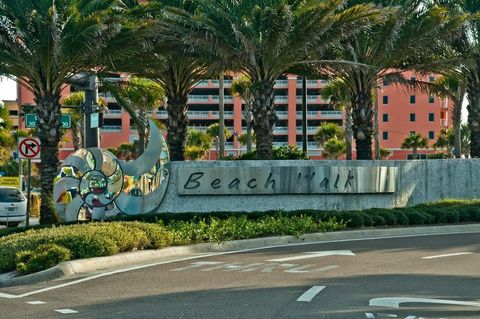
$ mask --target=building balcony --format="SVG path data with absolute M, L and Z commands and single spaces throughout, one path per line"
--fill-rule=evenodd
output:
M 325 99 L 320 95 L 307 95 L 307 105 L 310 104 L 328 104 L 330 101 L 326 99 Z M 302 102 L 302 96 L 300 95 L 296 97 L 296 100 L 297 104 L 301 104 Z
M 279 119 L 287 119 L 288 117 L 288 111 L 276 111 L 275 113 Z
M 343 118 L 343 113 L 340 111 L 307 111 L 307 119 L 328 120 L 342 120 Z M 296 115 L 297 119 L 301 119 L 302 117 L 302 112 L 297 110 Z
M 310 150 L 321 150 L 321 149 L 318 144 L 319 143 L 313 142 L 308 142 L 307 145 L 307 149 Z M 303 142 L 297 142 L 296 146 L 301 149 L 302 149 L 303 145 Z
M 274 86 L 274 88 L 287 88 L 288 86 L 288 80 L 276 80 Z
M 275 128 L 274 126 L 273 132 L 274 134 L 279 135 L 287 135 L 288 133 L 288 127 L 284 127 L 276 126 Z
M 447 128 L 448 126 L 448 120 L 446 119 L 441 119 L 440 122 L 442 128 Z
M 288 96 L 275 95 L 277 96 L 274 97 L 274 102 L 277 104 L 288 104 Z
M 326 82 L 323 80 L 307 80 L 307 84 L 306 82 L 307 88 L 319 88 L 323 86 Z M 302 86 L 302 79 L 297 79 L 296 82 L 297 88 L 301 88 Z
M 208 104 L 218 104 L 219 102 L 219 96 L 217 95 L 189 95 L 188 98 L 188 102 L 189 104 L 193 103 Z M 230 104 L 232 104 L 234 99 L 233 96 L 229 95 L 225 95 L 224 98 L 225 103 Z
M 104 133 L 117 133 L 122 131 L 122 126 L 112 125 L 103 125 L 102 129 L 101 127 L 101 132 Z
M 123 111 L 121 110 L 117 110 L 118 109 L 114 110 L 110 110 L 103 112 L 103 118 L 121 118 Z
M 309 126 L 307 128 L 307 134 L 309 135 L 313 135 L 317 132 L 318 128 L 319 127 Z M 299 136 L 300 135 L 304 132 L 302 132 L 302 128 L 301 126 L 296 128 L 296 132 Z

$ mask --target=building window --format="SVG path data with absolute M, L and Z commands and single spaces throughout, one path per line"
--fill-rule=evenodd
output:
M 383 85 L 384 87 L 389 86 L 389 82 L 388 79 L 384 78 L 383 79 Z
M 415 95 L 411 95 L 410 98 L 410 102 L 411 104 L 415 104 L 416 102 L 416 96 Z
M 383 122 L 388 122 L 389 120 L 388 113 L 384 113 L 383 116 Z
M 417 132 L 414 131 L 410 131 L 410 135 L 413 135 Z
M 429 76 L 429 82 L 434 82 L 435 80 L 435 76 L 431 76 L 433 75 Z
M 411 77 L 410 81 L 411 80 L 412 81 L 416 81 L 416 77 Z
M 389 139 L 389 135 L 387 131 L 384 131 L 382 134 L 383 140 L 388 140 Z
M 388 104 L 389 103 L 389 99 L 388 96 L 383 96 L 383 104 Z
M 416 114 L 414 113 L 410 113 L 410 122 L 415 122 L 416 120 Z
M 434 113 L 430 113 L 429 112 L 428 117 L 429 122 L 434 122 L 435 118 Z
M 432 95 L 430 95 L 429 98 L 429 103 L 432 104 L 435 102 L 435 97 Z
M 435 132 L 433 131 L 429 131 L 428 136 L 430 140 L 434 140 L 435 138 Z

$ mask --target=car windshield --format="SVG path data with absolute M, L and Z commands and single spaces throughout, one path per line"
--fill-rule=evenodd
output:
M 12 188 L 0 188 L 0 202 L 20 202 L 24 200 L 25 199 L 23 195 L 19 190 Z

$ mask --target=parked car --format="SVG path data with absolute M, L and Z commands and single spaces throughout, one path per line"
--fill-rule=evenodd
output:
M 5 225 L 15 227 L 26 219 L 27 208 L 27 204 L 26 197 L 17 188 L 4 186 L 0 186 L 0 225 Z

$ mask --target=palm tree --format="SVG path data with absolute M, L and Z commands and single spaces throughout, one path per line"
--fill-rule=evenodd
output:
M 345 150 L 347 160 L 352 160 L 353 156 L 352 146 L 353 138 L 353 134 L 352 127 L 353 123 L 352 114 L 351 100 L 348 89 L 344 82 L 343 82 L 341 78 L 334 78 L 328 82 L 321 92 L 323 98 L 328 99 L 333 107 L 344 111 Z
M 404 149 L 412 149 L 413 151 L 413 159 L 417 159 L 418 157 L 418 148 L 427 148 L 428 146 L 428 140 L 424 137 L 417 133 L 413 133 L 406 137 L 402 143 L 401 148 Z
M 444 8 L 434 4 L 430 4 L 422 0 L 394 0 L 390 1 L 376 0 L 351 0 L 348 4 L 353 5 L 360 3 L 374 3 L 385 8 L 386 19 L 381 23 L 360 31 L 339 44 L 334 50 L 334 57 L 341 60 L 318 64 L 318 70 L 322 73 L 341 79 L 347 87 L 351 101 L 354 137 L 356 141 L 357 159 L 372 159 L 372 144 L 374 105 L 372 96 L 382 79 L 404 83 L 409 83 L 401 74 L 406 70 L 427 70 L 433 67 L 432 58 L 434 54 L 438 59 L 442 58 L 442 39 L 448 37 L 464 21 L 463 16 L 452 15 Z
M 252 149 L 252 126 L 253 116 L 252 112 L 253 100 L 253 96 L 251 90 L 251 81 L 245 75 L 236 79 L 232 82 L 231 89 L 232 95 L 238 96 L 244 100 L 245 104 L 242 114 L 245 120 L 246 124 L 246 142 L 247 152 L 250 152 Z
M 161 86 L 150 80 L 136 77 L 132 77 L 127 81 L 116 84 L 105 83 L 107 90 L 110 91 L 119 105 L 128 112 L 137 129 L 139 137 L 139 141 L 136 152 L 138 154 L 142 154 L 146 145 L 149 126 L 148 122 L 149 116 L 149 112 L 156 110 L 161 106 L 164 100 L 164 92 Z
M 187 139 L 187 145 L 185 149 L 185 153 L 186 157 L 192 160 L 197 160 L 202 158 L 205 156 L 206 152 L 210 151 L 212 143 L 212 138 L 209 134 L 199 131 L 193 129 L 189 129 Z
M 258 159 L 272 159 L 273 127 L 277 120 L 274 101 L 274 81 L 294 68 L 307 63 L 308 52 L 315 50 L 324 50 L 340 38 L 348 36 L 370 22 L 379 12 L 368 4 L 344 9 L 345 0 L 330 0 L 326 1 L 308 0 L 301 1 L 287 0 L 266 0 L 262 1 L 252 0 L 200 0 L 196 15 L 182 19 L 180 24 L 186 26 L 182 37 L 190 49 L 207 56 L 214 56 L 230 69 L 246 75 L 252 81 L 253 109 L 253 124 L 257 139 Z
M 37 134 L 41 142 L 41 177 L 42 199 L 40 223 L 48 224 L 53 222 L 51 207 L 48 206 L 53 187 L 53 181 L 59 164 L 58 155 L 58 147 L 62 134 L 60 119 L 61 93 L 67 82 L 73 75 L 85 71 L 100 70 L 107 65 L 111 66 L 119 59 L 130 58 L 133 53 L 142 54 L 145 40 L 151 29 L 142 19 L 130 19 L 132 13 L 138 14 L 140 10 L 137 1 L 105 0 L 74 0 L 54 1 L 2 0 L 0 4 L 0 73 L 8 75 L 32 92 L 36 104 L 35 111 L 38 118 Z

